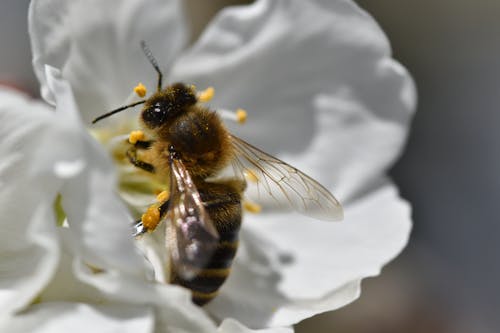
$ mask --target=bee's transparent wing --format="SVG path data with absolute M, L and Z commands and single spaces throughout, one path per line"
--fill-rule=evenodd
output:
M 217 231 L 204 207 L 197 189 L 183 163 L 177 159 L 171 160 L 171 186 L 170 201 L 168 213 L 169 220 L 167 226 L 167 243 L 169 247 L 173 266 L 177 274 L 186 279 L 190 279 L 194 277 L 198 271 L 204 268 L 211 258 L 217 246 L 219 237 Z
M 236 157 L 233 162 L 233 167 L 248 179 L 249 187 L 252 183 L 256 183 L 259 200 L 264 200 L 271 199 L 280 206 L 288 207 L 300 213 L 317 219 L 331 221 L 341 220 L 343 217 L 343 211 L 342 207 L 335 197 L 323 186 L 313 179 L 294 167 L 266 153 L 235 136 L 231 135 Z

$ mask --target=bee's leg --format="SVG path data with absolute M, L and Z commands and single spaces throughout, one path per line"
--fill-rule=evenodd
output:
M 132 226 L 132 233 L 133 237 L 139 236 L 149 231 L 153 231 L 156 227 L 164 218 L 168 210 L 169 206 L 169 200 L 166 200 L 159 205 L 157 204 L 150 206 L 146 212 L 142 215 L 141 219 L 135 221 Z
M 128 149 L 126 154 L 130 162 L 135 166 L 141 169 L 151 173 L 155 173 L 155 169 L 153 165 L 149 163 L 143 161 L 137 158 L 137 153 L 135 145 L 134 146 L 129 149 Z
M 137 149 L 148 149 L 150 148 L 154 141 L 153 140 L 145 141 L 144 141 L 139 140 L 135 142 L 133 146 Z
M 146 140 L 146 136 L 144 132 L 140 130 L 133 130 L 135 131 L 131 131 L 127 140 L 129 144 L 133 145 L 134 148 L 139 149 L 149 149 L 154 142 L 154 140 Z
M 160 214 L 160 218 L 163 219 L 168 210 L 170 201 L 168 200 L 164 201 L 159 207 Z

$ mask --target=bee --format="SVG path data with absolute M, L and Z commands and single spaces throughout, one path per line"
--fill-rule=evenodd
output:
M 238 234 L 241 226 L 243 194 L 247 186 L 246 177 L 250 176 L 257 185 L 262 199 L 270 198 L 303 214 L 324 220 L 340 220 L 343 214 L 341 205 L 326 188 L 299 170 L 251 145 L 228 131 L 218 113 L 201 104 L 194 87 L 183 83 L 175 83 L 162 88 L 162 72 L 146 43 L 141 42 L 142 50 L 158 75 L 157 91 L 147 98 L 111 111 L 96 118 L 93 123 L 134 106 L 143 104 L 139 119 L 141 126 L 152 138 L 147 140 L 141 136 L 132 141 L 126 155 L 134 166 L 163 178 L 169 185 L 168 197 L 162 198 L 158 204 L 151 207 L 134 226 L 134 236 L 153 231 L 160 222 L 167 221 L 166 236 L 170 259 L 170 282 L 191 289 L 193 302 L 201 306 L 212 300 L 228 276 L 238 247 Z M 232 166 L 233 176 L 224 178 L 216 177 Z M 147 152 L 148 161 L 141 159 L 137 153 L 142 150 Z

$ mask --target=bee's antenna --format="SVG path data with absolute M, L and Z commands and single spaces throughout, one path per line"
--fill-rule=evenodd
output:
M 114 114 L 122 111 L 140 104 L 142 104 L 146 102 L 146 100 L 140 100 L 142 101 L 135 102 L 131 104 L 124 106 L 118 108 L 111 111 L 96 118 L 92 121 L 92 124 L 95 124 L 96 122 L 108 117 Z
M 158 74 L 158 76 L 157 91 L 161 91 L 162 85 L 162 79 L 163 75 L 159 67 L 157 62 L 148 46 L 144 40 L 143 39 L 140 43 L 143 51 L 147 58 Z

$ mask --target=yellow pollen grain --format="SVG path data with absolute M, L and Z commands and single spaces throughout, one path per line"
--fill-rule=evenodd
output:
M 165 190 L 161 192 L 157 195 L 157 201 L 160 202 L 164 202 L 168 200 L 169 198 L 169 192 Z
M 134 91 L 138 96 L 142 98 L 143 97 L 146 95 L 147 91 L 146 87 L 141 83 L 139 83 L 135 88 L 134 86 Z
M 256 183 L 260 180 L 259 179 L 256 174 L 252 171 L 248 169 L 244 171 L 244 175 L 245 177 L 249 182 Z
M 139 130 L 135 131 L 132 131 L 129 135 L 129 141 L 131 144 L 135 144 L 139 141 L 143 141 L 145 138 L 144 132 Z
M 198 100 L 201 102 L 207 102 L 211 100 L 214 96 L 215 92 L 215 90 L 213 87 L 209 87 L 202 91 L 200 92 L 198 96 Z
M 238 108 L 236 111 L 236 118 L 238 123 L 243 124 L 246 122 L 247 118 L 247 114 L 246 110 L 242 109 L 243 108 Z
M 153 231 L 156 227 L 158 224 L 160 220 L 160 212 L 159 208 L 155 205 L 151 205 L 147 210 L 142 216 L 141 219 L 143 226 L 149 231 Z
M 244 201 L 243 204 L 243 208 L 248 212 L 257 214 L 261 212 L 262 211 L 262 207 L 259 205 L 255 203 L 247 201 Z

